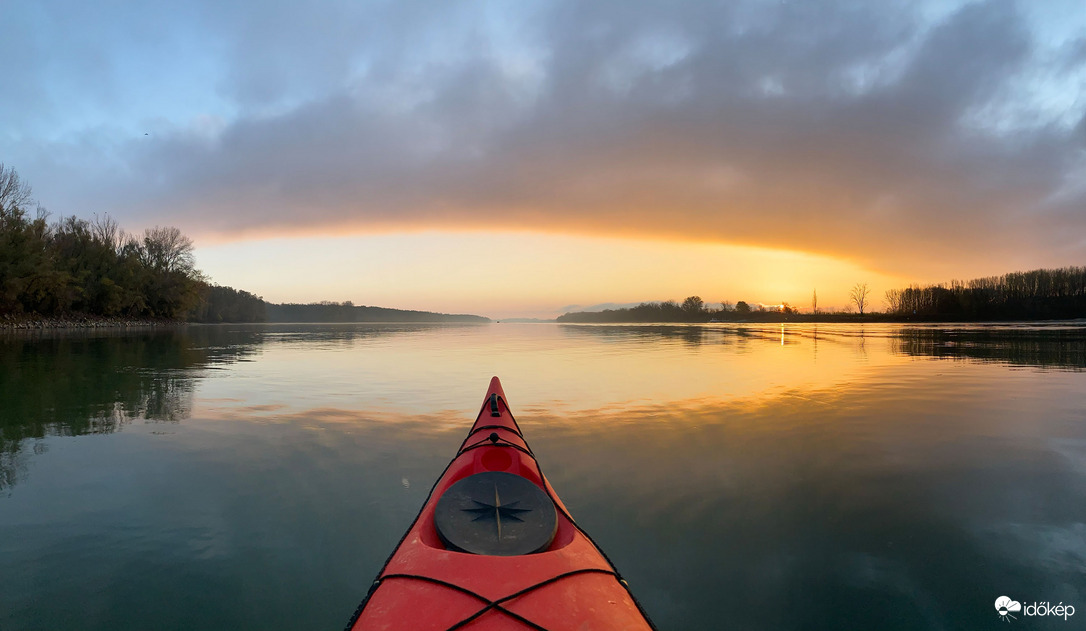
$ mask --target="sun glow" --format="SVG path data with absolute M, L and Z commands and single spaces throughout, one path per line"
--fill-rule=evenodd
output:
M 252 291 L 273 302 L 350 301 L 361 304 L 450 312 L 465 312 L 497 317 L 555 317 L 565 310 L 608 302 L 620 304 L 700 296 L 709 304 L 743 301 L 756 305 L 774 299 L 768 308 L 783 309 L 784 303 L 803 306 L 817 287 L 827 308 L 846 305 L 849 286 L 867 280 L 874 286 L 896 287 L 902 280 L 877 274 L 847 260 L 800 252 L 725 244 L 487 231 L 447 233 L 429 232 L 332 237 L 282 237 L 226 243 L 197 244 L 198 266 L 218 282 Z

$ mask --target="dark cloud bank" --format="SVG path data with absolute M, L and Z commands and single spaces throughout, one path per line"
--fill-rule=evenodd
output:
M 1086 262 L 1086 123 L 1079 112 L 1012 117 L 1024 79 L 1040 69 L 1058 80 L 1075 77 L 1086 61 L 1086 38 L 1043 52 L 1017 6 L 1009 2 L 971 3 L 930 22 L 907 2 L 710 3 L 706 2 L 512 3 L 516 13 L 445 3 L 395 2 L 362 11 L 310 3 L 293 10 L 211 4 L 195 20 L 222 52 L 225 69 L 214 87 L 241 113 L 212 135 L 169 129 L 113 147 L 110 164 L 121 164 L 72 189 L 91 211 L 114 208 L 137 221 L 175 223 L 197 232 L 236 232 L 344 225 L 394 229 L 442 225 L 669 236 L 791 248 L 850 256 L 878 268 L 936 274 Z

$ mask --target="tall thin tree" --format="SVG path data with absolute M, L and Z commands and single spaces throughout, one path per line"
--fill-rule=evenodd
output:
M 865 307 L 867 304 L 867 298 L 870 292 L 868 285 L 865 281 L 864 283 L 857 283 L 852 289 L 850 293 L 850 300 L 857 308 L 860 315 L 864 314 Z

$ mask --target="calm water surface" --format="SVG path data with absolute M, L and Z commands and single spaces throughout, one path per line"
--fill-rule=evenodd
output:
M 0 336 L 0 630 L 341 629 L 473 421 L 491 375 L 500 375 L 518 419 L 551 481 L 576 518 L 607 551 L 661 629 L 1004 629 L 992 605 L 996 597 L 1070 604 L 1080 611 L 1069 621 L 1018 617 L 1017 628 L 1086 628 L 1086 325 L 943 327 L 812 325 L 599 326 L 492 324 L 471 326 L 305 325 L 191 327 L 183 331 Z

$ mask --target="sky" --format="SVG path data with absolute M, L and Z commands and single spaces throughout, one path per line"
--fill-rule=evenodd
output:
M 820 308 L 843 307 L 854 283 L 868 282 L 878 309 L 885 289 L 1086 262 L 1086 6 L 1081 0 L 945 2 L 898 0 L 498 2 L 209 1 L 165 2 L 41 0 L 0 3 L 0 162 L 17 170 L 52 216 L 108 214 L 131 232 L 161 224 L 177 226 L 195 241 L 198 267 L 213 280 L 280 302 L 328 300 L 503 317 L 555 315 L 568 306 L 685 298 L 809 306 L 816 290 Z

